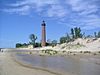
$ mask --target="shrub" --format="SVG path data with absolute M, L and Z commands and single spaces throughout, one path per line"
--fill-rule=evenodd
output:
M 100 51 L 98 52 L 99 54 L 100 52 Z
M 32 54 L 32 52 L 29 53 Z
M 79 52 L 82 53 L 82 51 Z
M 58 53 L 56 50 L 53 50 L 53 53 L 54 55 Z
M 84 53 L 92 53 L 89 51 L 84 51 Z
M 64 53 L 67 51 L 62 51 Z
M 94 55 L 97 55 L 95 52 Z

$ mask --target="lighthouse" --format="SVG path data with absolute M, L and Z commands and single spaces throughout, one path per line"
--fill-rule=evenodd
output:
M 41 45 L 42 47 L 46 46 L 46 26 L 45 28 L 46 25 L 44 20 L 41 25 L 42 25 L 42 36 Z

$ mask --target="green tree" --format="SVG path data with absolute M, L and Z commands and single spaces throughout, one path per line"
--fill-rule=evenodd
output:
M 41 47 L 41 43 L 36 42 L 35 45 L 35 47 Z
M 21 43 L 17 43 L 16 46 L 16 48 L 18 48 L 22 47 L 22 44 Z
M 22 47 L 28 47 L 28 44 L 24 43 L 23 42 Z
M 98 33 L 94 32 L 94 37 L 97 38 L 97 34 Z
M 74 30 L 75 29 L 71 28 L 71 33 L 73 40 L 75 38 L 74 35 Z
M 78 27 L 74 28 L 75 33 L 75 37 L 77 40 L 78 36 L 78 28 L 76 28 Z
M 75 34 L 75 38 L 77 39 L 78 38 L 82 38 L 83 34 L 82 36 L 81 29 L 77 27 L 74 28 Z
M 86 38 L 85 33 L 85 31 L 82 35 L 83 38 Z
M 91 35 L 87 35 L 86 38 L 93 38 L 93 36 Z
M 78 37 L 81 38 L 82 38 L 81 35 L 81 30 L 82 29 L 78 28 Z
M 53 40 L 52 43 L 52 45 L 53 47 L 57 45 L 57 40 Z
M 52 41 L 49 39 L 48 38 L 46 45 L 47 46 L 51 46 L 52 45 Z
M 37 36 L 35 34 L 31 34 L 29 37 L 31 41 L 31 42 L 33 45 L 34 48 L 35 46 L 35 41 L 37 40 Z
M 98 33 L 98 38 L 100 38 L 100 30 Z
M 60 40 L 60 44 L 65 43 L 66 43 L 67 38 L 65 37 L 61 37 Z
M 68 33 L 67 32 L 66 39 L 66 43 L 70 42 L 72 40 Z

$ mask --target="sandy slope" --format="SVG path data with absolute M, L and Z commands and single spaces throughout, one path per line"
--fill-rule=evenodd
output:
M 100 38 L 96 39 L 92 38 L 82 39 L 83 38 L 79 38 L 75 40 L 75 41 L 67 43 L 60 44 L 56 44 L 58 45 L 54 47 L 50 46 L 39 48 L 35 48 L 30 50 L 45 50 L 50 49 L 60 51 L 65 51 L 63 50 L 68 51 L 100 51 Z M 78 44 L 80 45 L 77 45 Z
M 12 57 L 10 57 L 8 53 L 0 53 L 0 75 L 55 75 L 53 74 L 52 74 L 46 71 L 39 70 L 27 68 L 20 65 L 14 61 L 13 62 Z
M 100 38 L 99 38 L 95 40 L 92 38 L 85 39 L 79 38 L 75 40 L 75 41 L 67 43 L 64 43 L 60 45 L 58 45 L 55 47 L 53 48 L 60 50 L 66 50 L 69 51 L 67 50 L 74 51 L 100 51 Z M 79 47 L 77 44 L 79 43 L 81 45 L 83 45 Z

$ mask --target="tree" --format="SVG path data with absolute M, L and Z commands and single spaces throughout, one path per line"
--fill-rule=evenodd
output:
M 73 40 L 75 38 L 74 35 L 74 30 L 75 29 L 71 28 L 71 33 Z
M 67 38 L 65 37 L 61 37 L 60 40 L 61 45 L 62 43 L 66 43 Z
M 34 35 L 36 34 L 31 34 L 29 37 L 31 41 L 31 42 L 33 45 L 34 48 L 35 46 L 35 42 L 37 38 L 38 37 Z
M 51 46 L 52 42 L 49 38 L 46 43 L 46 46 Z
M 41 43 L 36 42 L 35 45 L 35 47 L 41 47 Z
M 85 33 L 85 31 L 82 35 L 82 38 L 86 38 Z
M 87 35 L 86 38 L 93 38 L 93 36 L 91 35 Z
M 52 45 L 53 47 L 57 45 L 57 40 L 53 40 L 52 43 Z
M 26 42 L 25 44 L 24 42 L 23 46 L 27 46 Z
M 100 30 L 98 33 L 98 38 L 100 38 Z
M 66 43 L 70 42 L 72 40 L 69 34 L 67 32 L 66 39 Z
M 97 34 L 98 33 L 94 32 L 94 37 L 97 38 Z
M 81 29 L 76 27 L 74 28 L 75 34 L 75 38 L 77 39 L 78 38 L 82 38 L 83 34 L 82 36 Z
M 75 33 L 75 37 L 77 40 L 78 36 L 78 28 L 76 28 L 78 27 L 74 28 Z
M 79 26 L 78 31 L 78 37 L 81 38 L 82 38 L 81 30 Z
M 22 47 L 22 44 L 21 43 L 17 43 L 16 46 L 16 48 Z
M 28 44 L 24 43 L 23 42 L 22 47 L 28 47 Z

